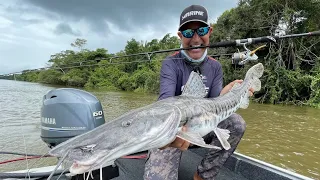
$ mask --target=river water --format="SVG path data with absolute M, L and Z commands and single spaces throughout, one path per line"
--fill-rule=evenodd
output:
M 243 138 L 236 151 L 243 154 L 304 175 L 316 179 L 320 179 L 320 110 L 308 107 L 303 107 L 276 105 L 268 105 L 251 103 L 248 109 L 242 109 L 237 112 L 244 118 L 247 124 L 247 129 Z M 39 154 L 45 154 L 48 149 L 40 138 L 40 116 L 41 100 L 43 96 L 47 91 L 60 87 L 44 85 L 36 83 L 24 82 L 5 80 L 0 80 L 0 151 L 6 151 Z M 110 120 L 134 108 L 140 107 L 151 103 L 158 99 L 156 95 L 134 93 L 130 92 L 117 92 L 89 91 L 93 94 L 101 101 L 103 107 L 106 120 Z M 18 158 L 22 156 L 6 155 L 0 154 L 0 172 L 32 168 L 56 164 L 56 158 L 44 158 L 25 161 L 19 161 L 3 164 L 1 162 Z

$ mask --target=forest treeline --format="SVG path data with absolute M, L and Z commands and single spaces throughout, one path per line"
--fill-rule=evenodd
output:
M 128 40 L 123 50 L 114 54 L 108 53 L 108 49 L 100 48 L 93 50 L 86 49 L 87 39 L 77 39 L 70 45 L 78 50 L 67 50 L 51 55 L 49 62 L 51 69 L 33 70 L 25 70 L 20 74 L 14 76 L 17 80 L 79 87 L 110 90 L 136 91 L 154 93 L 159 93 L 159 76 L 162 60 L 171 53 L 153 54 L 149 62 L 147 56 L 137 56 L 113 59 L 109 57 L 176 48 L 180 48 L 180 40 L 175 36 L 167 34 L 162 38 L 145 42 L 134 39 Z M 320 107 L 320 37 L 304 37 L 280 40 L 275 44 L 269 44 L 264 48 L 258 51 L 259 61 L 265 65 L 265 71 L 262 79 L 262 89 L 254 95 L 253 100 L 262 103 L 287 103 Z M 235 8 L 226 11 L 218 18 L 216 23 L 212 24 L 213 33 L 210 39 L 211 43 L 242 38 L 291 34 L 295 34 L 320 30 L 320 0 L 270 0 L 266 1 L 252 0 L 240 0 Z M 224 75 L 224 83 L 226 84 L 236 79 L 241 79 L 254 62 L 249 62 L 243 67 L 231 65 L 231 56 L 220 56 L 216 59 L 223 65 Z M 209 55 L 232 53 L 245 50 L 241 47 L 209 49 Z M 264 44 L 246 46 L 252 50 Z M 13 79 L 13 76 L 2 76 L 0 78 Z

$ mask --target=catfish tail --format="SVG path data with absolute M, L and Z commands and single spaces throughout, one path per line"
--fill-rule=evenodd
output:
M 248 81 L 251 85 L 251 86 L 254 90 L 255 91 L 259 91 L 261 88 L 261 81 L 258 79 L 263 75 L 264 69 L 264 67 L 262 63 L 259 63 L 253 66 L 247 71 L 244 81 Z

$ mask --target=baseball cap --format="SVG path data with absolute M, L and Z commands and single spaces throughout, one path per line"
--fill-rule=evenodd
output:
M 180 23 L 178 31 L 179 30 L 180 30 L 182 26 L 189 22 L 196 21 L 201 22 L 209 26 L 208 19 L 208 11 L 203 6 L 197 5 L 191 5 L 183 10 L 180 16 Z

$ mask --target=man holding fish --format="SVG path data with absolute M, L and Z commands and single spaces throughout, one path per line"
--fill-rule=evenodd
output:
M 235 80 L 223 88 L 223 74 L 221 64 L 207 55 L 207 48 L 197 48 L 199 49 L 182 50 L 167 58 L 163 62 L 161 70 L 160 83 L 160 91 L 159 100 L 174 96 L 178 96 L 182 93 L 184 86 L 188 80 L 191 71 L 195 71 L 200 74 L 206 87 L 206 98 L 216 97 L 226 93 L 232 88 L 235 83 L 241 83 L 243 80 Z M 218 125 L 219 128 L 230 130 L 230 136 L 228 140 L 231 148 L 227 150 L 223 148 L 220 150 L 214 149 L 210 149 L 201 162 L 197 167 L 197 171 L 194 174 L 194 180 L 201 180 L 214 179 L 225 162 L 232 154 L 238 145 L 245 131 L 246 126 L 245 122 L 239 114 L 233 114 Z M 173 142 L 162 148 L 149 151 L 149 156 L 145 165 L 144 180 L 178 180 L 178 170 L 182 151 L 186 151 L 191 144 L 187 141 L 177 137 Z M 204 7 L 197 5 L 191 5 L 183 10 L 180 16 L 180 23 L 178 31 L 178 35 L 181 40 L 181 47 L 185 48 L 192 47 L 209 45 L 209 38 L 213 30 L 208 21 L 208 12 Z M 204 137 L 206 143 L 220 146 L 220 142 L 216 134 L 212 131 Z M 250 97 L 254 90 L 250 88 Z M 184 130 L 186 126 L 181 129 Z
M 207 50 L 197 46 L 208 45 L 212 29 L 208 23 L 208 17 L 206 9 L 201 6 L 194 5 L 187 8 L 182 12 L 178 34 L 181 39 L 181 47 L 196 47 L 191 50 L 181 51 L 169 57 L 163 61 L 161 71 L 159 100 L 146 106 L 129 111 L 98 127 L 60 143 L 49 151 L 49 155 L 61 158 L 56 168 L 64 161 L 72 162 L 69 171 L 71 176 L 88 172 L 107 166 L 115 164 L 115 160 L 130 154 L 150 150 L 145 166 L 144 179 L 157 180 L 178 180 L 178 169 L 182 151 L 187 150 L 191 144 L 206 148 L 208 152 L 198 166 L 193 178 L 195 180 L 205 180 L 215 178 L 222 166 L 235 150 L 245 131 L 245 122 L 240 116 L 234 113 L 240 108 L 247 108 L 249 104 L 249 98 L 253 92 L 261 90 L 261 82 L 259 78 L 263 75 L 264 67 L 261 63 L 254 65 L 247 71 L 244 80 L 235 80 L 223 88 L 223 76 L 221 64 L 217 61 L 207 56 Z M 103 178 L 101 173 L 99 178 Z

